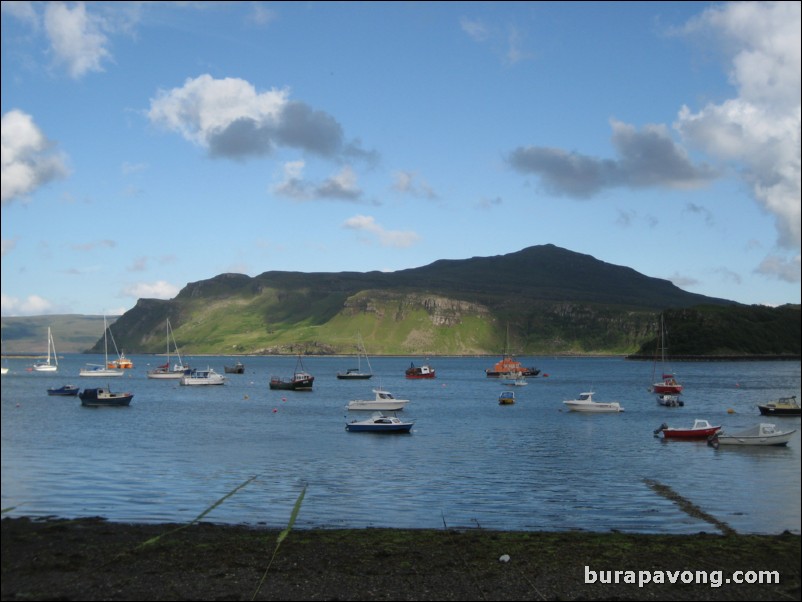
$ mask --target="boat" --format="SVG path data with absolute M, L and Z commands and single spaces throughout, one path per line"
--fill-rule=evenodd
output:
M 802 413 L 799 402 L 797 400 L 796 396 L 790 396 L 786 397 L 781 397 L 774 401 L 758 405 L 758 409 L 762 415 L 782 416 L 800 416 Z
M 133 393 L 113 393 L 107 388 L 87 388 L 79 393 L 82 406 L 91 407 L 120 407 L 129 405 L 133 397 Z
M 713 426 L 706 420 L 700 419 L 696 419 L 692 427 L 688 428 L 669 428 L 667 424 L 663 424 L 654 431 L 655 437 L 662 433 L 665 439 L 705 439 L 721 430 L 721 426 Z
M 624 410 L 617 401 L 613 402 L 599 402 L 593 401 L 593 395 L 596 393 L 592 392 L 581 392 L 577 399 L 563 401 L 570 411 L 594 413 L 610 413 L 623 412 Z
M 535 367 L 526 367 L 514 357 L 510 350 L 509 343 L 509 326 L 507 332 L 506 346 L 502 355 L 502 359 L 495 363 L 493 367 L 485 370 L 486 377 L 491 378 L 504 378 L 516 380 L 522 378 L 536 377 L 540 374 L 540 370 Z
M 110 361 L 106 358 L 106 368 L 114 370 L 132 369 L 134 367 L 133 362 L 117 349 L 116 342 L 110 328 L 108 328 L 108 332 L 113 344 L 117 357 L 118 358 Z
M 657 396 L 657 404 L 668 407 L 680 407 L 684 406 L 684 402 L 680 400 L 678 395 L 668 394 L 661 394 Z
M 503 391 L 499 396 L 498 401 L 499 405 L 511 405 L 515 403 L 515 395 L 513 391 Z
M 169 319 L 166 320 L 167 360 L 163 365 L 158 366 L 154 369 L 147 372 L 147 377 L 151 379 L 179 379 L 191 369 L 189 365 L 184 363 L 181 358 L 171 327 Z M 171 367 L 170 363 L 171 347 L 171 339 L 177 358 L 177 362 Z
M 344 372 L 337 372 L 337 378 L 343 380 L 364 380 L 372 378 L 372 369 L 363 343 L 360 336 L 357 348 L 357 353 L 358 367 L 348 369 Z M 368 367 L 368 371 L 364 372 L 361 367 L 361 359 L 364 355 Z
M 112 360 L 107 364 L 107 368 L 114 369 L 133 369 L 134 365 L 132 360 L 131 360 L 125 356 L 123 351 L 116 360 Z
M 58 370 L 58 360 L 50 327 L 48 327 L 47 356 L 46 360 L 35 363 L 32 367 L 34 371 L 43 372 L 54 372 Z M 52 351 L 53 360 L 51 364 L 51 352 Z
M 292 376 L 286 377 L 272 376 L 269 382 L 269 388 L 277 390 L 311 390 L 313 387 L 314 377 L 305 370 L 300 356 L 298 356 L 296 367 Z
M 88 364 L 87 367 L 79 371 L 79 376 L 84 377 L 120 377 L 124 375 L 124 370 L 108 368 L 109 363 L 108 356 L 108 337 L 109 329 L 107 323 L 106 317 L 104 314 L 104 352 L 105 360 L 103 365 Z
M 411 361 L 410 367 L 404 372 L 407 379 L 430 379 L 435 378 L 436 374 L 435 369 L 428 364 L 423 364 L 419 366 L 415 366 Z
M 721 445 L 769 446 L 785 446 L 796 431 L 796 429 L 785 431 L 777 430 L 776 425 L 768 423 L 760 423 L 744 430 L 738 432 L 730 433 L 724 431 L 720 431 L 708 437 L 708 444 L 717 449 Z
M 80 388 L 77 386 L 68 384 L 60 387 L 51 387 L 47 389 L 48 395 L 53 396 L 74 396 L 78 395 Z
M 409 433 L 414 423 L 412 422 L 404 422 L 396 416 L 389 416 L 377 411 L 370 419 L 360 421 L 356 420 L 346 423 L 345 430 L 351 432 L 368 432 L 391 433 Z
M 396 399 L 389 391 L 379 388 L 373 390 L 375 396 L 373 400 L 351 400 L 346 406 L 348 410 L 353 411 L 377 410 L 384 411 L 398 411 L 403 410 L 405 406 L 409 403 L 409 400 Z
M 232 374 L 244 374 L 244 364 L 238 361 L 232 366 L 227 366 L 229 365 L 224 366 L 224 372 Z
M 663 316 L 661 313 L 660 326 L 660 332 L 658 346 L 656 350 L 652 376 L 653 383 L 650 389 L 652 393 L 661 394 L 678 395 L 682 392 L 683 387 L 677 380 L 675 375 L 671 372 L 666 371 L 667 336 Z M 658 364 L 658 354 L 659 356 L 659 364 L 661 368 L 661 380 L 657 381 L 655 376 Z
M 225 384 L 225 377 L 221 375 L 212 369 L 208 367 L 205 370 L 193 369 L 182 375 L 180 382 L 181 385 L 191 386 L 214 385 L 221 385 Z

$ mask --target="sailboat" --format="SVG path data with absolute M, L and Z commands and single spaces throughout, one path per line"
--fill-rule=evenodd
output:
M 358 368 L 350 368 L 343 372 L 337 372 L 337 379 L 350 379 L 359 380 L 370 379 L 372 376 L 372 369 L 360 335 L 357 353 L 358 363 Z M 363 372 L 361 368 L 361 358 L 364 354 L 368 367 L 368 372 Z
M 80 370 L 79 376 L 84 377 L 119 377 L 125 375 L 123 370 L 112 369 L 108 368 L 109 361 L 108 358 L 108 337 L 109 329 L 107 323 L 106 317 L 104 314 L 104 352 L 105 360 L 103 365 L 87 364 L 86 368 Z
M 50 327 L 48 327 L 47 358 L 44 362 L 40 361 L 33 365 L 33 370 L 40 372 L 54 372 L 58 370 L 58 360 Z M 51 363 L 51 351 L 52 349 L 53 363 Z
M 651 392 L 661 395 L 679 395 L 682 391 L 683 387 L 676 379 L 675 375 L 671 372 L 666 370 L 666 358 L 667 340 L 662 313 L 661 316 L 659 341 L 653 368 Z M 658 353 L 660 357 L 661 375 L 662 380 L 656 380 L 656 372 L 658 364 Z
M 153 379 L 179 379 L 190 369 L 189 366 L 184 364 L 182 360 L 172 332 L 169 319 L 166 320 L 167 352 L 167 359 L 165 364 L 159 366 L 154 369 L 147 372 L 147 377 Z M 171 367 L 170 363 L 171 347 L 171 338 L 178 361 Z

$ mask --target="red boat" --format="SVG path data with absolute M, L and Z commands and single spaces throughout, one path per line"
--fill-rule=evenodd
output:
M 706 420 L 696 419 L 692 428 L 669 428 L 666 424 L 662 424 L 655 432 L 656 437 L 661 431 L 665 439 L 706 439 L 710 436 L 716 434 L 721 428 L 721 426 L 713 426 Z
M 486 376 L 492 378 L 505 378 L 536 377 L 540 372 L 539 368 L 532 367 L 525 367 L 518 361 L 514 357 L 506 354 L 501 360 L 496 363 L 492 369 L 485 369 Z
M 654 383 L 651 388 L 653 393 L 675 395 L 682 393 L 683 386 L 676 381 L 674 375 L 670 374 L 663 374 L 662 376 L 663 380 L 659 382 Z
M 416 366 L 412 362 L 410 366 L 405 372 L 406 379 L 430 379 L 435 378 L 435 370 L 427 364 L 424 364 L 420 366 Z

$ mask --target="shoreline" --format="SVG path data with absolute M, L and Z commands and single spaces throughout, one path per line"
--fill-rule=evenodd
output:
M 284 530 L 203 523 L 185 525 L 112 523 L 96 517 L 76 519 L 3 518 L 2 524 L 2 600 L 154 600 L 177 599 L 216 600 L 574 600 L 777 600 L 800 599 L 800 534 L 754 535 L 698 533 L 691 535 L 660 535 L 613 532 L 515 532 L 482 530 L 340 529 Z M 739 576 L 763 575 L 777 577 L 773 583 L 733 583 Z

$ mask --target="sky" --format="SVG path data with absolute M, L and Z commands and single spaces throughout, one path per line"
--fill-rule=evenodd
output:
M 670 281 L 686 291 L 751 304 L 800 303 L 800 2 L 415 2 L 2 2 L 2 315 L 93 314 L 121 315 L 142 298 L 171 299 L 187 284 L 230 272 L 255 276 L 270 270 L 307 272 L 392 271 L 423 266 L 438 260 L 503 255 L 536 245 L 551 244 Z

